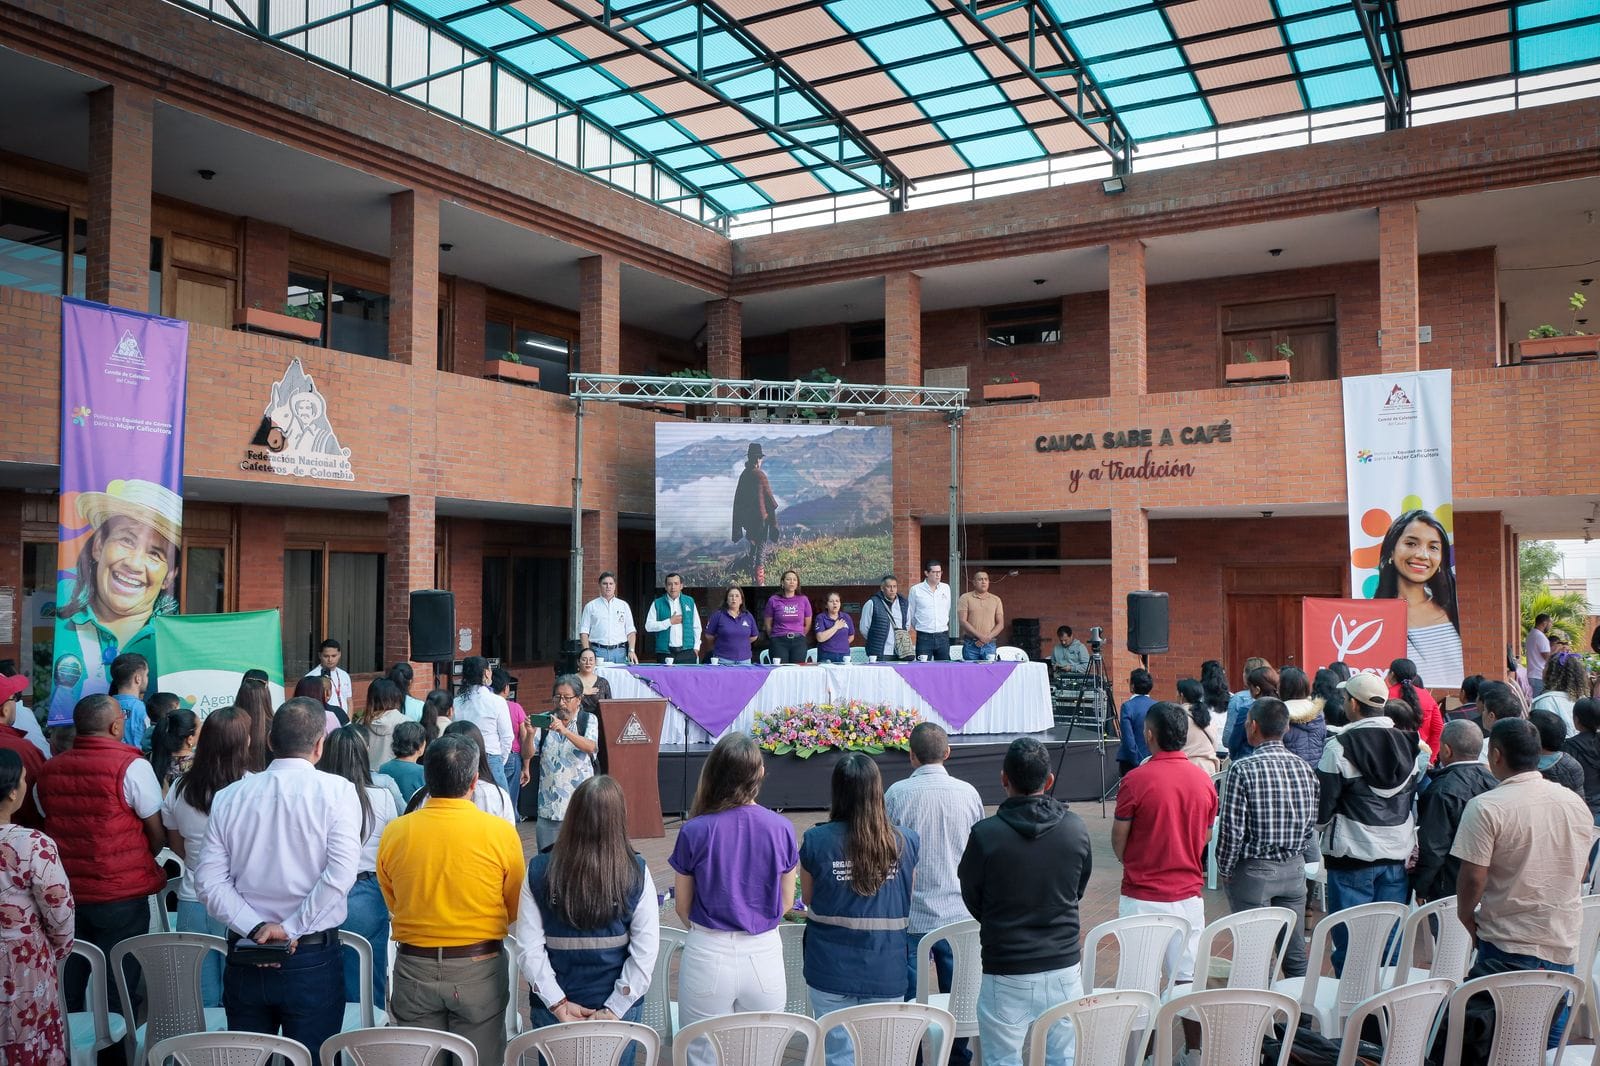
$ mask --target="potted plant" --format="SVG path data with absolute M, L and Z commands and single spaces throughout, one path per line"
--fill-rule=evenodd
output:
M 1246 348 L 1242 362 L 1230 363 L 1225 366 L 1225 383 L 1230 384 L 1241 384 L 1280 381 L 1288 381 L 1291 377 L 1291 363 L 1294 353 L 1292 346 L 1286 342 L 1275 345 L 1272 353 L 1278 357 L 1270 360 L 1261 360 L 1252 349 Z
M 985 403 L 1024 402 L 1037 402 L 1040 398 L 1040 386 L 1037 382 L 1020 380 L 1016 373 L 991 378 L 989 383 L 984 385 L 982 391 L 982 398 Z
M 523 364 L 519 355 L 514 352 L 502 352 L 490 354 L 486 360 L 485 377 L 537 387 L 540 381 L 540 372 L 537 366 Z
M 1568 299 L 1568 305 L 1572 312 L 1572 329 L 1564 332 L 1547 323 L 1530 330 L 1527 339 L 1517 342 L 1518 358 L 1520 362 L 1581 358 L 1596 358 L 1600 353 L 1600 338 L 1585 334 L 1577 328 L 1579 315 L 1587 304 L 1586 296 L 1580 292 L 1573 292 Z
M 322 336 L 322 323 L 323 299 L 321 293 L 312 293 L 304 304 L 284 304 L 281 312 L 266 310 L 258 299 L 253 306 L 235 309 L 233 322 L 235 330 L 285 337 L 312 343 L 320 343 Z
M 794 394 L 800 403 L 822 403 L 836 398 L 837 390 L 833 387 L 843 379 L 824 368 L 814 368 L 804 379 L 796 380 Z M 837 409 L 803 407 L 796 410 L 796 417 L 819 421 L 837 419 Z

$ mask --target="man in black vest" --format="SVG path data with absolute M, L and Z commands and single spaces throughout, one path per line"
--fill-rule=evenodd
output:
M 900 658 L 896 650 L 896 632 L 906 629 L 908 614 L 907 599 L 898 595 L 898 584 L 895 575 L 886 575 L 882 580 L 879 591 L 863 605 L 859 628 L 867 655 L 882 661 Z

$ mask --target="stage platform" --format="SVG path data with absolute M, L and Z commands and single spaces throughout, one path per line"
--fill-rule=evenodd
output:
M 767 807 L 780 810 L 826 810 L 829 805 L 832 769 L 843 753 L 829 752 L 803 761 L 792 756 L 765 755 L 766 776 L 758 802 Z M 1098 801 L 1102 792 L 1100 756 L 1092 731 L 1080 728 L 1072 732 L 1068 743 L 1069 727 L 1061 726 L 1032 735 L 1047 746 L 1056 780 L 1054 795 L 1063 801 Z M 985 805 L 997 805 L 1006 797 L 999 779 L 1004 755 L 1015 734 L 959 735 L 951 736 L 951 756 L 945 764 L 948 772 L 976 787 Z M 711 744 L 691 744 L 686 751 L 680 747 L 659 752 L 658 782 L 663 812 L 670 815 L 682 812 L 691 801 L 701 769 L 711 749 Z M 906 752 L 890 751 L 875 757 L 886 786 L 909 776 L 912 769 Z M 1107 741 L 1104 755 L 1105 781 L 1107 787 L 1116 780 L 1115 740 Z

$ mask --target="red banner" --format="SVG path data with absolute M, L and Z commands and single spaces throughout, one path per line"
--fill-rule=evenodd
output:
M 1302 601 L 1302 660 L 1308 672 L 1335 661 L 1343 661 L 1354 670 L 1369 668 L 1386 671 L 1393 660 L 1406 656 L 1407 604 L 1401 599 L 1323 599 L 1306 597 Z

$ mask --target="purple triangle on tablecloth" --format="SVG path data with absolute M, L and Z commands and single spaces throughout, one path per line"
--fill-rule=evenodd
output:
M 1003 661 L 991 663 L 907 663 L 893 665 L 895 672 L 953 728 L 961 730 L 1006 681 L 1017 666 L 1017 662 Z
M 627 666 L 628 672 L 668 700 L 693 721 L 715 738 L 733 723 L 770 676 L 770 668 L 761 666 L 677 667 L 655 666 Z

